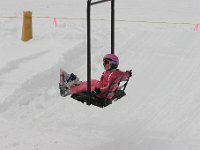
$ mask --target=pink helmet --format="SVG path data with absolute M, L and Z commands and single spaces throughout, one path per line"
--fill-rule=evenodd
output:
M 118 57 L 114 54 L 106 54 L 103 59 L 109 59 L 111 64 L 118 65 L 119 65 L 119 61 Z

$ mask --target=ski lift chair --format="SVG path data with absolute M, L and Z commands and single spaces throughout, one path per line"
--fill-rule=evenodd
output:
M 125 90 L 129 80 L 129 76 L 125 81 L 125 83 L 120 86 L 120 83 L 122 83 L 122 80 L 118 82 L 118 86 L 119 85 L 115 92 L 115 94 L 112 99 L 103 99 L 99 98 L 92 94 L 90 88 L 91 90 L 90 80 L 91 82 L 91 33 L 90 29 L 91 23 L 91 15 L 90 17 L 91 11 L 91 6 L 102 3 L 106 2 L 111 1 L 111 53 L 113 54 L 115 53 L 114 48 L 114 41 L 115 33 L 114 35 L 115 25 L 115 14 L 114 12 L 115 0 L 101 0 L 93 2 L 91 1 L 93 0 L 88 0 L 87 3 L 87 81 L 88 85 L 87 86 L 88 90 L 87 92 L 75 94 L 71 95 L 72 98 L 77 100 L 83 103 L 87 102 L 87 105 L 91 105 L 91 104 L 102 108 L 112 104 L 112 102 L 117 100 L 121 98 L 126 95 Z
M 83 103 L 87 103 L 89 100 L 90 102 L 89 106 L 90 105 L 94 105 L 101 108 L 105 107 L 111 104 L 112 104 L 113 101 L 116 101 L 126 95 L 125 90 L 128 83 L 130 77 L 126 78 L 124 78 L 118 82 L 118 88 L 113 92 L 115 93 L 113 97 L 111 98 L 113 99 L 105 99 L 96 97 L 96 95 L 92 94 L 91 93 L 90 100 L 89 99 L 87 92 L 79 93 L 71 95 L 71 99 L 72 98 Z

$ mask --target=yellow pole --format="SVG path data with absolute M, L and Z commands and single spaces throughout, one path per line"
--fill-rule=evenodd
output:
M 22 35 L 21 40 L 23 41 L 27 41 L 31 39 L 32 39 L 32 12 L 30 11 L 24 11 L 23 16 L 23 20 Z

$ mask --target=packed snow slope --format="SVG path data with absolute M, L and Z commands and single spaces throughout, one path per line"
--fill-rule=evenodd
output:
M 0 133 L 0 150 L 119 150 L 200 150 L 200 143 L 200 69 L 200 31 L 194 32 L 194 25 L 200 23 L 200 0 L 170 0 L 166 1 L 160 0 L 116 0 L 116 54 L 120 57 L 120 70 L 132 69 L 134 74 L 126 89 L 127 96 L 122 99 L 103 109 L 93 106 L 87 106 L 68 97 L 64 98 L 60 96 L 58 87 L 60 67 L 71 73 L 77 74 L 81 80 L 86 80 L 86 0 L 23 0 L 19 1 L 7 0 L 0 0 L 0 7 Z M 99 79 L 103 70 L 102 57 L 110 51 L 110 15 L 109 4 L 104 4 L 92 7 L 92 78 Z M 21 42 L 22 15 L 24 10 L 31 10 L 33 14 L 33 39 L 27 42 Z M 52 25 L 54 16 L 57 20 L 57 26 Z

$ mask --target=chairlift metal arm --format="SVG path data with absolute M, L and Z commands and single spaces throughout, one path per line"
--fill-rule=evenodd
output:
M 91 0 L 88 0 L 87 5 L 87 94 L 88 96 L 87 105 L 90 105 L 91 101 L 91 33 L 90 29 L 91 23 L 90 19 L 91 5 Z
M 105 2 L 110 1 L 112 0 L 99 0 L 101 1 L 92 2 L 91 5 L 93 5 Z

